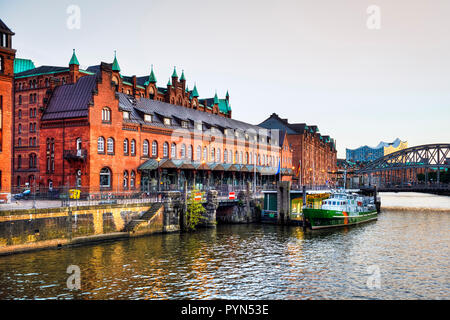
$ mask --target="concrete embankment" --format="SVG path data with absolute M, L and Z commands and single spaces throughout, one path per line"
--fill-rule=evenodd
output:
M 31 210 L 9 210 L 0 212 L 0 255 L 4 255 L 46 249 L 52 249 L 131 237 L 165 232 L 169 229 L 164 224 L 164 206 L 160 203 L 138 203 L 140 204 L 87 206 L 70 208 L 66 207 Z M 174 231 L 178 230 L 176 226 L 168 226 Z

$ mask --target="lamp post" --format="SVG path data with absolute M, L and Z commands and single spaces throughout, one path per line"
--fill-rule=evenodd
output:
M 160 178 L 160 167 L 159 167 L 161 159 L 158 157 L 156 160 L 158 164 L 157 170 L 158 174 L 158 193 L 160 190 L 160 183 L 161 185 Z
M 204 188 L 205 180 L 205 174 L 204 172 L 202 182 Z M 204 166 L 206 163 L 206 161 L 204 160 L 201 161 L 201 166 Z

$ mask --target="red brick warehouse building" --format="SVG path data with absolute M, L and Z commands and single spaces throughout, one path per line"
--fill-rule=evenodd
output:
M 232 119 L 228 92 L 225 99 L 219 99 L 216 94 L 213 98 L 199 99 L 197 87 L 188 91 L 184 71 L 179 79 L 175 69 L 166 87 L 157 87 L 154 71 L 143 77 L 121 75 L 116 56 L 112 64 L 105 63 L 87 68 L 88 75 L 73 78 L 76 82 L 70 81 L 63 85 L 47 90 L 40 126 L 39 188 L 69 186 L 83 188 L 91 193 L 107 190 L 125 192 L 142 189 L 148 190 L 157 186 L 180 188 L 186 180 L 190 186 L 200 187 L 214 184 L 243 185 L 245 181 L 253 182 L 255 172 L 257 185 L 272 183 L 280 176 L 276 175 L 280 154 L 280 137 L 273 131 Z M 69 69 L 76 69 L 78 60 L 74 53 Z M 291 167 L 284 175 L 292 174 Z M 289 159 L 288 150 L 285 156 Z
M 14 188 L 20 191 L 26 183 L 39 190 L 64 186 L 76 186 L 92 192 L 104 190 L 124 191 L 155 188 L 159 186 L 180 187 L 185 179 L 191 185 L 199 186 L 224 184 L 243 185 L 246 181 L 255 182 L 259 185 L 273 184 L 277 180 L 291 180 L 295 183 L 324 184 L 328 179 L 328 172 L 336 169 L 336 152 L 334 140 L 319 133 L 317 127 L 304 124 L 291 124 L 275 115 L 258 126 L 233 120 L 228 91 L 223 100 L 217 97 L 201 99 L 196 85 L 189 91 L 184 71 L 179 78 L 175 68 L 166 86 L 158 87 L 153 65 L 149 75 L 140 77 L 122 75 L 116 56 L 111 64 L 103 63 L 81 70 L 75 50 L 67 66 L 35 66 L 32 60 L 13 58 L 14 83 L 9 72 L 11 102 L 14 107 L 12 121 L 3 122 L 3 127 L 10 125 L 13 129 L 13 143 L 6 158 L 11 160 L 12 170 L 1 170 L 10 173 L 10 177 L 3 176 L 2 181 L 6 181 L 6 189 Z
M 260 124 L 259 126 L 270 129 L 277 129 L 283 132 L 286 132 L 292 152 L 293 165 L 295 173 L 292 179 L 293 183 L 304 185 L 323 185 L 331 183 L 337 170 L 337 153 L 335 140 L 329 136 L 320 134 L 317 126 L 303 123 L 289 123 L 287 119 L 280 118 L 277 114 L 273 113 L 270 117 Z
M 14 62 L 16 50 L 12 49 L 12 38 L 14 34 L 0 19 L 0 201 L 5 203 L 9 199 L 11 191 L 12 161 L 12 135 L 13 113 L 13 88 Z

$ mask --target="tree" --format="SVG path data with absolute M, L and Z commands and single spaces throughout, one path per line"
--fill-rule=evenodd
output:
M 187 200 L 186 224 L 186 227 L 188 231 L 193 231 L 200 222 L 201 220 L 205 220 L 206 219 L 203 215 L 206 211 L 201 202 L 202 201 L 196 201 L 195 198 L 195 194 L 199 192 L 196 190 L 192 190 L 188 199 Z

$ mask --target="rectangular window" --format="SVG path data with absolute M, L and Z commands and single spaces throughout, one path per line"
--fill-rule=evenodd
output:
M 171 119 L 169 118 L 164 118 L 164 125 L 166 125 L 170 126 L 171 124 Z
M 186 121 L 182 121 L 182 127 L 184 128 L 188 128 L 188 122 Z
M 126 111 L 124 111 L 123 114 L 123 119 L 126 120 L 130 119 L 130 113 Z
M 152 122 L 152 115 L 145 114 L 144 117 L 144 121 L 147 122 Z

